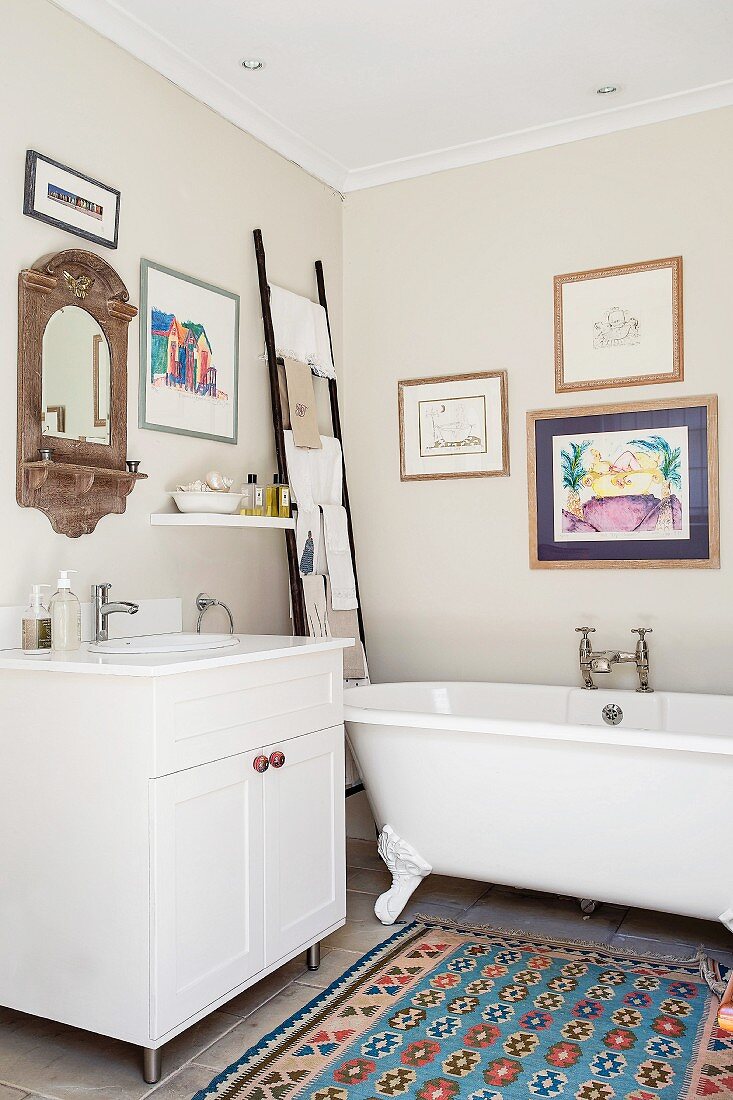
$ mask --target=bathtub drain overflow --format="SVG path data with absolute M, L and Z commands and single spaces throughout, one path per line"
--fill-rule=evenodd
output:
M 623 719 L 623 713 L 622 708 L 615 704 L 608 704 L 602 708 L 602 716 L 605 723 L 614 726 L 620 724 Z

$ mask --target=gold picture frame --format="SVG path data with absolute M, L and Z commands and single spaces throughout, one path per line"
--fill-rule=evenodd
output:
M 508 403 L 508 380 L 506 370 L 498 370 L 403 380 L 398 382 L 400 481 L 421 481 L 457 478 L 509 476 Z M 430 440 L 426 438 L 426 425 L 429 421 Z
M 684 377 L 682 256 L 672 257 L 554 276 L 554 320 L 555 392 L 559 393 L 656 384 L 682 381 Z M 659 369 L 660 363 L 669 363 L 669 369 Z M 667 272 L 670 280 L 668 290 L 664 276 Z M 630 277 L 626 287 L 622 286 L 624 277 Z
M 546 409 L 527 413 L 527 446 L 530 567 L 534 569 L 603 568 L 720 568 L 718 460 L 718 405 L 717 394 L 605 405 Z M 649 486 L 644 486 L 650 502 L 647 515 L 639 525 L 613 528 L 610 524 L 599 525 L 579 499 L 582 487 L 598 513 L 608 498 L 625 496 L 629 509 L 635 506 L 633 477 L 642 478 L 643 468 L 634 469 L 632 451 L 639 451 L 640 444 Z M 670 518 L 666 531 L 651 519 L 662 512 L 661 499 L 670 498 L 670 481 L 663 488 L 667 470 L 653 451 L 659 438 L 682 430 L 687 432 L 681 482 L 686 484 L 687 535 L 680 521 L 684 508 L 672 496 L 667 507 Z M 607 440 L 614 434 L 630 459 L 615 468 L 609 461 L 610 455 L 593 451 L 593 432 Z M 596 469 L 572 468 L 566 481 L 561 444 L 575 437 L 586 468 L 591 460 Z M 618 492 L 599 487 L 594 479 L 615 476 L 623 480 Z M 577 474 L 578 508 L 570 503 L 571 480 Z M 562 508 L 562 535 L 558 521 L 560 492 L 567 492 L 567 505 Z M 650 488 L 653 480 L 658 493 L 656 500 Z M 629 436 L 628 443 L 620 439 L 623 433 Z

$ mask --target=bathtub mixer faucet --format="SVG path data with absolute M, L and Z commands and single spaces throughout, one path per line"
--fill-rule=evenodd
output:
M 578 627 L 575 631 L 582 634 L 579 650 L 579 660 L 584 689 L 589 690 L 598 689 L 593 680 L 593 674 L 609 674 L 614 664 L 630 663 L 635 665 L 639 680 L 638 692 L 650 694 L 653 690 L 649 684 L 649 647 L 644 636 L 652 632 L 651 628 L 633 628 L 631 632 L 639 635 L 634 653 L 614 650 L 594 651 L 588 636 L 596 630 L 591 627 Z

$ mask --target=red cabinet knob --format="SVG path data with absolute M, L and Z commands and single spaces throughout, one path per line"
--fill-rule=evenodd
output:
M 264 755 L 258 755 L 253 762 L 253 767 L 256 772 L 263 773 L 267 771 L 270 765 L 268 758 Z
M 274 751 L 269 758 L 269 764 L 276 769 L 281 768 L 284 764 L 286 759 L 284 753 L 280 751 Z

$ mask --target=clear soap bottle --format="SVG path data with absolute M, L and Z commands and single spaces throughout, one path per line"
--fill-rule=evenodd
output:
M 247 484 L 243 491 L 240 509 L 240 515 L 251 516 L 256 515 L 255 508 L 255 498 L 257 486 L 257 474 L 253 473 L 249 473 L 247 477 Z
M 27 654 L 47 654 L 51 648 L 51 617 L 49 609 L 43 602 L 41 589 L 51 588 L 46 584 L 33 584 L 30 596 L 30 603 L 23 615 L 22 622 L 22 651 Z
M 71 583 L 68 575 L 77 570 L 60 570 L 57 590 L 52 597 L 50 602 L 51 624 L 51 647 L 54 652 L 71 652 L 79 649 L 81 642 L 81 608 L 79 600 L 71 590 Z

